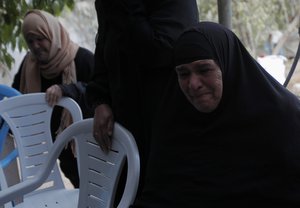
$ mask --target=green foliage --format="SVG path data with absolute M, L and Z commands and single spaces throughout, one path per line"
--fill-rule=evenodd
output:
M 232 29 L 239 37 L 253 55 L 260 53 L 256 50 L 263 47 L 264 42 L 266 41 L 270 32 L 275 30 L 279 30 L 283 32 L 286 30 L 289 24 L 294 17 L 297 16 L 300 10 L 300 0 L 269 0 L 265 1 L 261 0 L 231 0 L 232 14 Z M 218 22 L 218 0 L 197 0 L 200 16 L 200 21 L 206 20 Z
M 49 12 L 57 16 L 61 13 L 65 6 L 72 9 L 74 6 L 74 0 L 30 0 L 32 1 L 24 0 L 13 1 L 11 0 L 1 0 L 0 3 L 0 57 L 0 64 L 6 65 L 10 69 L 14 61 L 14 60 L 10 53 L 9 54 L 9 49 L 14 50 L 18 49 L 20 52 L 23 48 L 27 48 L 26 44 L 21 34 L 21 29 L 22 21 L 23 17 L 28 10 L 33 9 L 41 9 Z

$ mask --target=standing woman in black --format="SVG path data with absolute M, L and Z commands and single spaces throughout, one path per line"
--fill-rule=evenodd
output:
M 198 22 L 198 14 L 197 5 L 195 0 L 96 0 L 95 4 L 98 16 L 98 21 L 99 25 L 95 57 L 95 75 L 92 81 L 88 84 L 87 93 L 89 100 L 96 107 L 94 118 L 94 135 L 103 149 L 108 149 L 111 143 L 110 138 L 112 131 L 114 121 L 118 122 L 128 129 L 133 134 L 136 139 L 140 153 L 142 170 L 140 184 L 143 184 L 143 175 L 149 149 L 152 128 L 155 124 L 156 111 L 161 101 L 165 86 L 173 70 L 171 65 L 173 44 L 183 30 L 194 23 Z

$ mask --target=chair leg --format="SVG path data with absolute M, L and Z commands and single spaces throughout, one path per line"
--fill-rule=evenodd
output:
M 7 181 L 7 185 L 10 186 L 20 182 L 20 176 L 19 174 L 17 161 L 16 159 L 12 161 L 11 162 L 5 169 L 4 167 L 4 171 Z M 15 145 L 13 137 L 8 134 L 7 138 L 6 138 L 3 150 L 1 157 L 2 158 L 10 153 L 15 149 Z

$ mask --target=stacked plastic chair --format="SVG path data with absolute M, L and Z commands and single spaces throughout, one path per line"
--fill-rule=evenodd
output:
M 127 208 L 132 204 L 135 198 L 139 182 L 140 166 L 139 155 L 135 140 L 130 132 L 116 122 L 114 127 L 111 150 L 107 153 L 103 152 L 93 137 L 93 119 L 85 119 L 74 123 L 64 130 L 57 138 L 54 144 L 50 150 L 45 161 L 41 166 L 37 174 L 32 178 L 0 191 L 0 205 L 8 202 L 18 197 L 32 193 L 29 197 L 24 198 L 24 202 L 17 205 L 16 208 L 39 208 L 43 207 L 52 208 L 106 208 L 110 207 Z M 80 177 L 80 185 L 79 189 L 57 190 L 46 191 L 38 193 L 35 191 L 47 178 L 51 171 L 60 153 L 67 143 L 73 139 L 75 140 L 77 157 Z M 124 191 L 119 203 L 115 203 L 115 194 L 118 187 L 119 178 L 126 163 L 127 163 L 127 176 Z
M 13 134 L 18 152 L 18 163 L 19 167 L 18 171 L 20 175 L 20 182 L 15 185 L 17 186 L 24 183 L 26 184 L 35 179 L 43 164 L 46 160 L 53 145 L 53 139 L 51 133 L 51 120 L 54 107 L 50 106 L 47 102 L 45 97 L 45 93 L 30 93 L 8 98 L 0 101 L 0 116 L 7 123 L 12 134 Z M 26 202 L 31 195 L 40 194 L 47 192 L 54 199 L 62 195 L 62 192 L 66 191 L 58 164 L 56 162 L 51 168 L 49 175 L 43 182 L 39 188 L 29 193 L 17 197 L 10 203 L 5 203 L 5 208 L 10 206 L 11 203 L 16 207 L 23 207 L 21 202 L 19 205 L 14 205 L 22 201 Z M 66 109 L 70 112 L 70 113 L 74 122 L 82 120 L 82 113 L 78 104 L 72 99 L 68 97 L 63 97 L 56 105 Z M 7 178 L 0 173 L 0 179 L 1 191 L 6 191 L 15 186 L 9 186 L 7 182 Z M 29 201 L 29 207 L 33 207 L 30 200 Z
M 6 85 L 0 84 L 0 101 L 7 98 L 15 96 L 22 94 L 21 93 L 15 89 Z M 9 131 L 9 127 L 5 121 L 0 117 L 0 153 L 2 153 L 4 149 L 5 141 L 7 137 Z M 11 162 L 11 161 L 15 160 L 18 154 L 17 150 L 15 149 L 12 151 L 0 161 L 0 167 L 4 168 L 8 166 Z

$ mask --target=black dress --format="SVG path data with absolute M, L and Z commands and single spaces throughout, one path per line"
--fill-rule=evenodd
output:
M 143 174 L 149 147 L 152 128 L 156 114 L 157 107 L 159 106 L 168 79 L 173 69 L 171 65 L 173 43 L 184 29 L 198 21 L 198 13 L 196 0 L 137 0 L 122 1 L 116 0 L 106 1 L 96 0 L 95 4 L 98 16 L 99 27 L 95 55 L 95 75 L 92 81 L 87 85 L 87 94 L 91 103 L 106 103 L 110 105 L 113 111 L 115 120 L 123 125 L 133 134 L 136 139 L 140 153 L 142 170 L 141 177 L 141 185 L 143 180 Z

